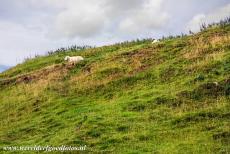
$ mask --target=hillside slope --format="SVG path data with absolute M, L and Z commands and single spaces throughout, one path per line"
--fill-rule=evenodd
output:
M 50 145 L 54 146 L 69 145 L 75 146 L 80 145 L 87 145 L 87 151 L 96 152 L 137 153 L 230 153 L 230 146 L 230 98 L 230 24 L 222 26 L 214 26 L 197 34 L 182 37 L 167 39 L 155 44 L 145 40 L 77 51 L 62 52 L 29 60 L 5 72 L 0 75 L 0 115 L 1 123 L 0 132 L 1 146 L 20 145 Z M 64 63 L 63 58 L 67 55 L 79 55 L 87 58 L 75 66 Z

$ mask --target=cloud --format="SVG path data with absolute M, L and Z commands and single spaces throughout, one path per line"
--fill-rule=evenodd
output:
M 53 27 L 50 27 L 55 30 L 50 32 L 52 32 L 51 36 L 55 37 L 59 37 L 61 38 L 66 37 L 68 38 L 81 37 L 85 38 L 90 37 L 96 34 L 97 34 L 103 29 L 106 18 L 103 9 L 101 9 L 99 5 L 97 5 L 96 1 L 92 0 L 90 4 L 89 1 L 83 1 L 79 0 L 77 1 L 72 1 L 71 5 L 66 5 L 66 9 L 62 11 L 57 15 L 53 24 Z
M 50 31 L 49 36 L 56 38 L 76 38 L 74 37 L 83 38 L 92 37 L 98 34 L 109 33 L 132 34 L 159 28 L 164 25 L 167 21 L 168 15 L 162 8 L 162 4 L 163 0 L 115 0 L 102 0 L 99 2 L 95 0 L 84 1 L 82 0 L 71 0 L 67 3 L 63 3 L 63 10 L 58 13 L 54 20 L 53 24 L 50 25 Z M 113 28 L 111 31 L 111 26 Z
M 86 39 L 95 37 L 120 35 L 120 37 L 124 37 L 130 35 L 137 38 L 140 34 L 152 31 L 154 29 L 162 28 L 167 21 L 168 17 L 167 12 L 163 8 L 162 4 L 165 0 L 99 0 L 58 0 L 24 0 L 23 4 L 15 0 L 10 1 L 2 0 L 3 7 L 0 6 L 0 10 L 5 8 L 5 15 L 2 15 L 8 20 L 12 20 L 20 24 L 29 29 L 40 29 L 47 34 L 44 36 L 52 40 L 61 39 Z M 13 11 L 9 9 L 11 5 L 13 7 Z
M 119 30 L 122 32 L 127 33 L 132 33 L 132 34 L 145 32 L 147 31 L 149 32 L 156 29 L 162 28 L 166 23 L 169 16 L 162 8 L 162 0 L 158 0 L 152 1 L 154 0 L 148 0 L 150 1 L 145 1 L 145 2 L 142 7 L 142 8 L 129 13 L 125 18 L 123 21 L 122 19 L 119 26 Z
M 230 13 L 230 4 L 227 5 L 219 8 L 218 8 L 211 12 L 206 14 L 203 13 L 195 15 L 192 19 L 192 20 L 189 21 L 186 27 L 187 30 L 190 30 L 194 32 L 198 32 L 200 29 L 200 27 L 203 23 L 208 24 L 215 22 L 217 22 L 228 17 L 229 17 Z

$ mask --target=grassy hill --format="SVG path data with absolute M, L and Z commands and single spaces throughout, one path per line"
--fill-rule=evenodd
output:
M 0 146 L 41 145 L 59 146 L 64 145 L 72 146 L 87 145 L 86 152 L 125 153 L 230 153 L 230 52 L 230 24 L 209 27 L 198 34 L 180 37 L 166 38 L 155 44 L 151 44 L 151 40 L 136 41 L 76 51 L 61 52 L 28 60 L 5 72 L 0 74 L 0 117 L 1 121 L 0 132 Z M 63 61 L 65 55 L 80 55 L 86 59 L 75 66 L 70 65 Z

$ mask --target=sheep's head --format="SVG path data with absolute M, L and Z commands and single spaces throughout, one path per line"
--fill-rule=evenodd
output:
M 69 58 L 69 56 L 66 56 L 64 59 L 66 62 Z

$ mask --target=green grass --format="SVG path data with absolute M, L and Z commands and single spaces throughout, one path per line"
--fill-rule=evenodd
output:
M 44 146 L 48 145 L 57 146 L 65 145 L 72 146 L 87 145 L 87 152 L 124 153 L 230 153 L 230 147 L 230 97 L 230 25 L 209 28 L 209 29 L 194 35 L 164 40 L 156 44 L 146 41 L 134 42 L 77 51 L 70 51 L 47 56 L 43 56 L 28 60 L 5 72 L 0 75 L 0 117 L 1 121 L 0 134 L 0 146 L 30 146 L 39 145 Z M 81 55 L 86 59 L 75 66 L 67 65 L 62 59 L 67 55 Z

